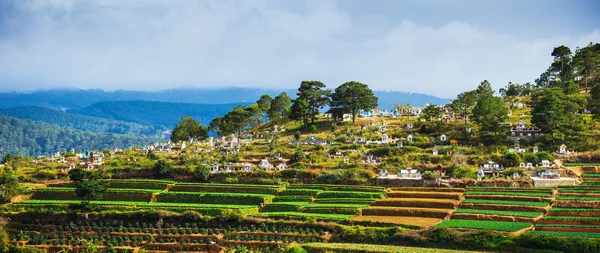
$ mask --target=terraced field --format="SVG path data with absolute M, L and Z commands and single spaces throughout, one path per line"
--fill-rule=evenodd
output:
M 376 201 L 369 207 L 362 209 L 362 217 L 356 217 L 352 220 L 369 220 L 375 222 L 391 223 L 424 227 L 428 227 L 432 225 L 440 222 L 452 213 L 452 211 L 459 205 L 464 190 L 460 188 L 432 188 L 410 187 L 408 188 L 392 188 L 387 193 L 388 198 Z
M 542 218 L 545 212 L 550 209 L 550 205 L 554 199 L 555 192 L 554 188 L 530 188 L 486 187 L 469 187 L 464 195 L 465 199 L 461 204 L 459 209 L 454 212 L 450 220 L 443 222 L 437 226 L 444 227 L 464 229 L 487 229 L 513 233 L 522 231 L 532 227 L 535 222 Z
M 340 221 L 347 220 L 353 217 L 361 214 L 361 208 L 367 207 L 376 200 L 385 198 L 385 188 L 381 187 L 326 185 L 315 184 L 311 185 L 290 185 L 283 191 L 279 192 L 272 202 L 263 207 L 256 216 L 265 218 L 288 219 L 298 219 L 305 220 L 309 217 L 324 221 Z
M 600 174 L 583 174 L 583 184 L 572 186 L 560 186 L 558 189 L 558 196 L 552 208 L 545 217 L 538 221 L 534 229 L 531 233 L 536 234 L 547 234 L 570 237 L 577 237 L 600 238 L 600 180 Z

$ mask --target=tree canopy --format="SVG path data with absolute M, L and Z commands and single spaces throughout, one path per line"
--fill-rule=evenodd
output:
M 331 106 L 334 108 L 338 108 L 344 111 L 352 114 L 352 121 L 355 122 L 355 117 L 359 109 L 360 110 L 369 110 L 378 106 L 378 99 L 373 93 L 371 89 L 365 84 L 358 82 L 354 81 L 350 81 L 343 84 L 335 89 L 335 91 L 331 97 Z
M 186 116 L 181 118 L 179 122 L 174 128 L 170 138 L 172 142 L 186 141 L 191 138 L 196 139 L 206 139 L 208 136 L 208 128 L 203 126 L 196 120 L 188 116 Z

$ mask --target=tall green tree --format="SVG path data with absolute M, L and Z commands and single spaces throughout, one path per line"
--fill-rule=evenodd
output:
M 288 116 L 290 112 L 292 99 L 284 92 L 283 92 L 277 96 L 271 101 L 271 105 L 269 110 L 268 113 L 270 119 L 280 119 L 281 117 Z
M 441 117 L 442 113 L 441 109 L 439 106 L 431 104 L 422 109 L 421 117 L 424 119 L 428 122 L 433 122 L 431 121 L 437 120 Z
M 474 91 L 469 91 L 458 94 L 456 100 L 455 98 L 452 102 L 453 107 L 457 110 L 460 110 L 466 126 L 467 119 L 470 114 L 471 108 L 475 105 L 476 99 L 476 92 Z
M 488 143 L 498 141 L 499 133 L 504 133 L 505 128 L 499 125 L 507 119 L 507 108 L 500 97 L 496 97 L 488 93 L 482 95 L 478 98 L 476 106 L 473 109 L 473 119 L 480 127 L 483 139 L 488 141 Z
M 571 94 L 565 94 L 563 90 L 558 87 L 552 88 L 539 89 L 532 93 L 532 116 L 531 123 L 542 129 L 545 133 L 550 133 L 553 138 L 562 142 L 567 142 L 567 145 L 574 147 L 581 146 L 586 138 L 582 134 L 586 127 L 583 119 L 580 113 L 585 107 L 587 102 L 583 96 L 579 93 Z
M 359 109 L 360 110 L 369 110 L 378 106 L 378 99 L 373 93 L 371 89 L 365 84 L 358 82 L 354 81 L 350 81 L 343 84 L 336 88 L 334 92 L 331 97 L 331 106 L 334 108 L 338 108 L 344 111 L 352 114 L 352 118 L 353 124 L 355 121 L 355 117 Z
M 306 100 L 302 98 L 298 98 L 296 99 L 295 99 L 292 105 L 291 110 L 289 117 L 290 119 L 297 120 L 302 120 L 305 126 L 310 122 L 310 119 L 312 115 L 310 106 Z
M 491 82 L 490 84 L 487 80 L 483 80 L 478 86 L 476 90 L 476 93 L 477 97 L 483 96 L 486 95 L 493 95 L 494 93 L 494 91 L 492 87 L 491 86 Z
M 109 185 L 108 180 L 104 179 L 102 172 L 98 171 L 94 171 L 87 173 L 80 168 L 76 168 L 69 171 L 70 178 L 73 182 L 75 187 L 75 192 L 77 196 L 83 198 L 80 207 L 85 213 L 85 218 L 88 219 L 89 212 L 92 210 L 90 200 L 97 200 L 102 199 L 103 195 L 107 190 Z M 86 174 L 87 174 L 87 179 L 84 179 Z
M 297 94 L 297 99 L 293 102 L 296 103 L 296 100 L 303 100 L 307 103 L 309 108 L 310 118 L 311 123 L 314 123 L 316 117 L 319 113 L 319 110 L 326 106 L 330 104 L 330 91 L 324 89 L 326 85 L 319 81 L 302 81 Z
M 270 110 L 273 99 L 270 95 L 266 94 L 264 95 L 262 95 L 256 103 L 263 113 L 266 115 Z
M 183 141 L 187 140 L 191 138 L 198 139 L 206 139 L 208 136 L 208 128 L 203 126 L 196 120 L 188 116 L 184 116 L 174 128 L 170 138 L 174 142 Z
M 598 83 L 592 88 L 590 92 L 590 96 L 588 99 L 588 108 L 591 112 L 592 113 L 595 120 L 600 121 L 600 83 Z

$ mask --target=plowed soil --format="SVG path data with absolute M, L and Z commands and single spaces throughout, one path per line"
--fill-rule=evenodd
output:
M 460 200 L 462 196 L 462 193 L 457 193 L 451 192 L 447 193 L 441 192 L 428 192 L 406 191 L 392 191 L 387 193 L 387 197 L 390 198 L 420 198 L 443 199 L 447 199 Z
M 537 219 L 524 217 L 505 216 L 495 215 L 481 214 L 459 213 L 454 213 L 452 217 L 452 219 L 474 220 L 481 220 L 496 221 L 517 222 L 528 222 L 532 223 Z
M 388 199 L 379 200 L 373 203 L 372 206 L 383 206 L 406 207 L 412 207 L 431 208 L 454 209 L 458 205 L 458 201 L 454 200 L 442 199 L 428 199 L 406 198 L 386 198 Z
M 417 217 L 405 216 L 357 216 L 357 217 L 350 219 L 356 221 L 367 221 L 378 222 L 389 223 L 409 225 L 414 225 L 424 227 L 428 227 L 438 223 L 442 221 L 442 219 L 438 218 Z
M 440 218 L 444 218 L 449 215 L 453 211 L 450 209 L 444 209 L 422 208 L 400 207 L 370 207 L 362 209 L 362 214 L 365 216 L 406 216 L 419 217 Z

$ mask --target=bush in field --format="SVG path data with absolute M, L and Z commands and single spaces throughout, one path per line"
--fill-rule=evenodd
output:
M 300 150 L 297 150 L 292 156 L 290 160 L 290 163 L 298 163 L 303 162 L 304 158 L 305 158 L 305 154 Z
M 194 170 L 194 177 L 199 180 L 202 181 L 207 181 L 210 175 L 210 169 L 205 165 L 199 164 Z
M 425 235 L 428 241 L 435 243 L 451 245 L 457 242 L 458 240 L 458 236 L 450 230 L 446 228 L 435 228 L 431 230 Z
M 284 252 L 287 253 L 306 253 L 307 251 L 299 245 L 291 245 L 287 247 Z
M 476 177 L 477 169 L 474 167 L 461 166 L 457 166 L 452 172 L 452 175 L 457 178 L 474 178 Z
M 439 179 L 440 177 L 440 175 L 438 171 L 425 171 L 422 176 L 422 178 L 426 180 L 430 180 Z
M 17 176 L 13 173 L 11 169 L 5 168 L 0 177 L 0 202 L 3 203 L 9 202 L 12 198 L 20 194 L 21 190 L 18 180 Z
M 172 168 L 171 164 L 164 160 L 159 160 L 158 163 L 157 161 L 153 167 L 153 170 L 157 175 L 162 176 L 168 176 Z

